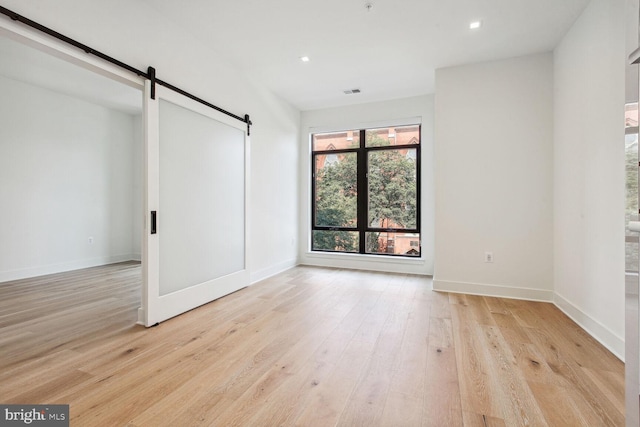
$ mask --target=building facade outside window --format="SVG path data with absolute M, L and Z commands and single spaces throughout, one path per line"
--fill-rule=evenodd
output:
M 312 251 L 337 252 L 416 257 L 420 257 L 420 125 L 359 129 L 338 132 L 312 134 Z

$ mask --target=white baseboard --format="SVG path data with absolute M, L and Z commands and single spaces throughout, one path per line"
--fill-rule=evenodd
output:
M 145 326 L 145 311 L 143 307 L 139 307 L 138 309 L 137 316 L 138 314 L 137 322 L 135 322 L 139 325 Z
M 434 279 L 432 288 L 437 291 L 496 297 L 509 298 L 553 303 L 557 307 L 584 330 L 621 360 L 624 361 L 625 344 L 624 339 L 618 336 L 601 323 L 593 318 L 562 296 L 550 290 L 545 290 L 525 288 L 520 288 L 496 285 L 449 281 Z
M 618 336 L 608 328 L 598 321 L 586 313 L 562 296 L 555 293 L 553 302 L 556 306 L 575 322 L 584 330 L 604 346 L 624 363 L 625 345 L 624 339 Z
M 86 268 L 126 261 L 134 260 L 135 254 L 123 254 L 92 258 L 91 259 L 79 260 L 63 263 L 32 267 L 21 269 L 0 272 L 0 283 L 3 282 L 23 279 L 45 275 L 52 274 Z
M 458 282 L 435 279 L 433 281 L 433 289 L 437 291 L 496 297 L 507 298 L 536 301 L 549 302 L 553 302 L 553 291 L 537 289 L 514 287 L 499 285 L 473 283 L 469 282 Z
M 298 265 L 297 259 L 293 258 L 293 259 L 288 260 L 257 271 L 251 272 L 250 277 L 250 283 L 251 285 L 276 275 L 282 272 L 292 268 Z

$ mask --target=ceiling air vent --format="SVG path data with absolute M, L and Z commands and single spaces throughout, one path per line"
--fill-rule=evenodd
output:
M 359 89 L 351 89 L 349 90 L 344 90 L 344 93 L 348 95 L 349 94 L 357 94 L 361 92 L 361 90 Z

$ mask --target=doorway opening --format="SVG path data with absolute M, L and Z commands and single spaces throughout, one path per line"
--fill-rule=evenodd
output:
M 0 34 L 0 93 L 0 200 L 4 201 L 0 215 L 0 298 L 3 316 L 0 320 L 3 341 L 1 358 L 5 362 L 55 348 L 72 348 L 98 330 L 135 325 L 142 292 L 142 286 L 143 180 L 142 81 L 139 88 L 109 78 L 12 37 Z

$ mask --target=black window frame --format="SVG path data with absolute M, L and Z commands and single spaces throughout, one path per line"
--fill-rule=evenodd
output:
M 332 150 L 314 150 L 314 136 L 333 132 L 323 132 L 311 135 L 311 248 L 312 252 L 371 255 L 390 257 L 417 258 L 422 257 L 421 208 L 421 155 L 422 139 L 421 124 L 395 125 L 396 128 L 414 126 L 418 126 L 418 143 L 397 145 L 379 146 L 366 147 L 366 132 L 387 127 L 394 127 L 394 125 L 381 126 L 370 128 L 357 129 L 359 133 L 359 147 Z M 368 215 L 369 193 L 368 186 L 369 152 L 378 151 L 403 150 L 401 149 L 416 149 L 416 228 L 392 228 L 370 227 Z M 356 153 L 357 161 L 357 227 L 321 226 L 316 225 L 316 156 L 335 154 L 339 155 L 346 153 Z M 418 255 L 406 254 L 375 253 L 366 251 L 366 235 L 371 232 L 388 233 L 415 233 L 419 235 L 418 244 Z M 314 249 L 313 244 L 313 231 L 339 231 L 358 232 L 359 238 L 359 247 L 357 252 L 323 249 Z M 336 134 L 342 131 L 335 131 Z

